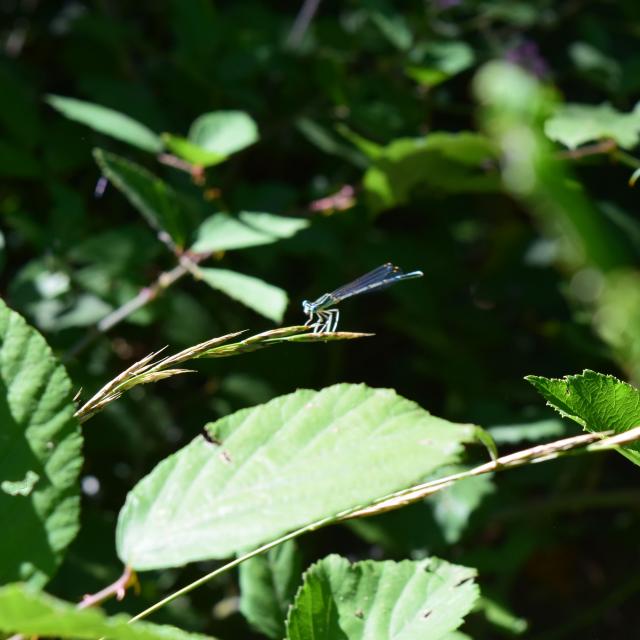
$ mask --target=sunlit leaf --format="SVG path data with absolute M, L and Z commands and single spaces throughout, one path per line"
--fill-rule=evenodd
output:
M 209 268 L 199 268 L 203 281 L 232 298 L 238 301 L 267 318 L 277 323 L 281 322 L 288 303 L 288 297 L 285 291 L 260 279 L 230 270 Z
M 190 141 L 190 140 L 184 137 L 168 133 L 162 133 L 162 139 L 168 149 L 186 161 L 195 165 L 207 167 L 213 166 L 226 160 L 228 156 L 223 154 L 206 150 Z
M 320 391 L 300 390 L 260 406 L 238 412 L 206 426 L 210 441 L 201 436 L 162 462 L 130 492 L 118 522 L 117 547 L 121 560 L 139 570 L 181 565 L 190 561 L 226 557 L 274 540 L 286 533 L 338 515 L 409 486 L 434 473 L 439 467 L 457 461 L 464 442 L 474 440 L 476 427 L 451 423 L 434 416 L 388 389 L 372 389 L 362 385 L 341 384 Z
M 279 640 L 285 636 L 285 622 L 289 607 L 301 582 L 302 571 L 301 558 L 295 541 L 290 540 L 261 555 L 251 558 L 240 565 L 239 575 L 241 596 L 239 609 L 256 630 L 275 640 Z
M 0 548 L 0 583 L 17 580 L 26 580 L 40 587 L 53 575 L 68 545 L 76 535 L 79 525 L 79 495 L 78 476 L 82 463 L 82 437 L 74 413 L 71 384 L 63 367 L 55 358 L 42 336 L 25 323 L 24 319 L 0 302 L 0 377 L 2 404 L 0 411 L 0 529 L 3 533 Z
M 190 127 L 188 138 L 193 144 L 209 152 L 224 156 L 228 156 L 241 150 L 255 143 L 259 138 L 258 129 L 254 120 L 246 113 L 239 111 L 218 111 L 204 114 L 197 118 Z
M 19 584 L 13 584 L 0 588 L 0 631 L 8 633 L 20 633 L 26 636 L 38 636 L 62 638 L 79 638 L 89 640 L 107 637 L 113 640 L 213 640 L 210 636 L 188 633 L 169 625 L 158 625 L 145 622 L 128 623 L 130 616 L 123 614 L 107 617 L 102 611 L 95 609 L 78 610 L 76 606 Z
M 620 147 L 628 149 L 635 147 L 640 140 L 640 107 L 636 106 L 632 112 L 628 113 L 619 112 L 608 104 L 595 105 L 577 104 L 567 104 L 560 107 L 554 115 L 545 122 L 544 131 L 549 138 L 573 149 L 584 143 L 605 139 L 613 139 Z
M 582 374 L 565 376 L 561 379 L 530 375 L 526 378 L 546 400 L 548 405 L 552 407 L 562 415 L 575 421 L 588 431 L 597 432 L 612 430 L 617 433 L 622 433 L 640 425 L 640 390 L 610 375 L 605 375 L 586 369 Z M 620 452 L 636 464 L 640 466 L 640 443 L 634 443 L 620 447 Z
M 376 212 L 407 203 L 414 192 L 429 191 L 439 193 L 455 193 L 493 191 L 499 188 L 499 176 L 493 165 L 498 160 L 496 146 L 484 136 L 470 132 L 453 134 L 437 132 L 422 138 L 396 140 L 386 147 L 365 175 L 364 184 L 370 206 Z
M 375 640 L 383 638 L 398 640 L 437 640 L 446 638 L 459 627 L 479 596 L 479 590 L 474 582 L 475 570 L 431 558 L 416 562 L 406 560 L 401 562 L 369 560 L 352 564 L 340 556 L 331 555 L 312 566 L 305 574 L 304 582 L 297 595 L 287 621 L 287 640 Z
M 291 236 L 310 225 L 308 220 L 265 213 L 243 211 L 236 215 L 232 215 L 225 213 L 217 213 L 205 220 L 198 229 L 196 240 L 191 250 L 195 252 L 217 251 L 238 249 L 269 244 Z
M 152 153 L 159 153 L 163 147 L 161 138 L 149 128 L 127 115 L 106 107 L 77 99 L 53 95 L 49 95 L 46 99 L 47 103 L 68 118 L 81 123 L 99 132 L 110 136 Z

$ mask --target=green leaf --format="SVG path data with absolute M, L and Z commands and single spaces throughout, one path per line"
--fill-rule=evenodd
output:
M 370 18 L 387 40 L 398 49 L 405 52 L 411 45 L 413 39 L 413 35 L 410 29 L 407 21 L 405 15 L 401 12 L 394 11 L 387 7 L 383 6 L 381 8 L 370 12 Z M 379 5 L 381 3 L 371 3 Z
M 339 141 L 333 134 L 316 122 L 308 118 L 299 118 L 296 122 L 296 127 L 309 142 L 325 153 L 337 156 L 345 159 L 361 169 L 366 167 L 368 163 L 365 157 L 356 149 Z
M 68 118 L 81 123 L 97 131 L 152 153 L 159 153 L 163 147 L 161 138 L 149 128 L 127 115 L 106 107 L 89 102 L 50 94 L 45 100 L 48 104 Z
M 251 558 L 240 565 L 239 575 L 241 596 L 239 609 L 256 630 L 271 638 L 278 640 L 284 637 L 287 612 L 301 581 L 302 572 L 301 557 L 295 541 L 289 540 L 261 555 Z
M 445 541 L 449 544 L 454 544 L 460 540 L 471 515 L 486 496 L 494 491 L 493 481 L 490 475 L 483 475 L 459 480 L 451 486 L 436 493 L 427 500 L 433 507 L 434 517 L 440 526 Z M 453 473 L 464 470 L 463 468 L 450 470 Z
M 496 20 L 500 21 L 504 21 L 516 27 L 522 28 L 531 27 L 539 18 L 539 12 L 536 7 L 528 2 L 520 2 L 512 0 L 491 0 L 493 1 L 484 5 L 483 18 L 492 21 Z
M 192 164 L 205 167 L 213 166 L 226 160 L 228 156 L 213 152 L 207 151 L 184 137 L 168 133 L 162 133 L 162 139 L 167 148 L 175 154 Z
M 111 640 L 207 640 L 209 636 L 187 633 L 175 627 L 142 622 L 128 623 L 130 616 L 123 614 L 107 617 L 102 611 L 95 609 L 79 610 L 73 605 L 43 593 L 28 588 L 21 584 L 12 584 L 0 588 L 0 631 L 8 633 L 20 633 L 27 636 L 38 636 L 68 638 L 79 638 L 89 640 L 107 637 Z
M 380 562 L 369 560 L 352 564 L 340 556 L 331 555 L 312 566 L 305 574 L 305 580 L 297 595 L 287 621 L 287 640 L 377 640 L 383 638 L 398 640 L 438 640 L 446 637 L 460 626 L 479 596 L 479 590 L 474 582 L 475 570 L 431 558 L 416 562 L 407 560 L 399 562 L 388 561 Z
M 417 48 L 420 62 L 409 65 L 405 68 L 406 74 L 420 84 L 429 87 L 435 86 L 471 67 L 475 60 L 473 49 L 465 42 L 461 41 L 428 42 Z
M 218 111 L 204 114 L 197 118 L 191 126 L 188 137 L 192 143 L 206 151 L 226 157 L 243 149 L 257 142 L 259 138 L 258 129 L 254 120 L 246 113 L 239 111 Z
M 0 550 L 0 583 L 17 580 L 27 580 L 37 586 L 43 586 L 57 569 L 65 550 L 78 531 L 80 502 L 78 476 L 82 463 L 82 438 L 78 423 L 74 418 L 71 384 L 63 367 L 55 358 L 43 337 L 25 322 L 23 318 L 0 302 L 0 399 L 0 529 L 3 535 Z
M 497 161 L 498 155 L 495 145 L 488 139 L 478 134 L 466 132 L 456 134 L 437 132 L 422 138 L 396 140 L 386 147 L 365 175 L 364 184 L 370 207 L 376 212 L 407 203 L 417 189 L 439 193 L 457 193 L 493 191 L 499 189 L 499 175 L 488 166 Z
M 182 565 L 191 561 L 228 557 L 274 540 L 287 533 L 339 515 L 421 481 L 442 466 L 456 461 L 462 452 L 462 443 L 474 440 L 476 426 L 451 423 L 435 417 L 391 390 L 342 383 L 320 391 L 302 390 L 275 399 L 266 404 L 237 412 L 207 426 L 211 442 L 201 436 L 162 462 L 130 492 L 118 519 L 117 550 L 122 561 L 140 570 Z
M 487 430 L 497 444 L 515 444 L 526 441 L 539 442 L 545 439 L 556 439 L 566 435 L 567 430 L 565 424 L 560 419 L 553 418 L 538 421 L 515 424 L 495 425 L 491 427 L 487 428 Z
M 640 371 L 640 335 L 637 330 L 640 322 L 640 273 L 635 267 L 626 269 L 619 269 L 607 275 L 602 287 L 602 291 L 595 300 L 596 304 L 593 315 L 593 321 L 598 333 L 611 348 L 622 368 L 630 372 L 630 377 L 637 381 Z M 627 238 L 631 235 L 627 230 Z
M 565 376 L 561 379 L 549 378 L 531 375 L 525 377 L 546 400 L 548 405 L 552 407 L 562 415 L 575 421 L 588 431 L 595 433 L 610 430 L 620 434 L 640 424 L 640 393 L 638 389 L 610 375 L 605 375 L 586 369 L 582 374 Z M 636 464 L 640 466 L 640 443 L 633 443 L 619 448 L 620 452 Z
M 230 297 L 238 301 L 267 318 L 277 323 L 281 322 L 288 303 L 288 297 L 285 291 L 260 279 L 229 270 L 209 268 L 200 268 L 199 272 L 202 276 L 202 280 L 214 288 L 223 292 Z
M 168 184 L 139 165 L 119 156 L 100 149 L 94 149 L 94 155 L 95 159 L 103 173 L 113 184 L 143 216 L 147 222 L 154 230 L 167 232 L 176 244 L 182 247 L 185 237 L 183 220 L 186 216 L 189 203 L 178 195 Z
M 528 629 L 528 624 L 526 620 L 517 616 L 513 613 L 503 604 L 493 599 L 483 595 L 478 602 L 477 608 L 483 612 L 488 622 L 506 633 L 513 635 L 518 635 L 523 633 Z
M 603 88 L 608 92 L 614 93 L 620 91 L 622 78 L 626 74 L 620 61 L 608 55 L 589 42 L 578 41 L 571 44 L 568 49 L 568 55 L 578 71 L 596 85 Z
M 97 323 L 113 310 L 113 307 L 91 293 L 79 294 L 71 307 L 66 308 L 63 312 L 47 318 L 39 318 L 39 324 L 43 329 L 52 330 L 60 330 L 72 327 L 87 327 Z
M 546 120 L 544 127 L 545 134 L 552 140 L 559 142 L 572 149 L 582 144 L 603 139 L 612 139 L 621 147 L 627 149 L 635 147 L 640 140 L 640 106 L 637 105 L 633 112 L 627 113 L 620 112 L 605 103 L 597 106 L 580 104 L 567 104 L 560 107 L 553 116 Z
M 203 221 L 197 232 L 196 240 L 191 250 L 195 252 L 213 252 L 244 248 L 274 243 L 281 239 L 290 237 L 299 231 L 309 226 L 309 221 L 304 219 L 280 216 L 274 214 L 242 211 L 235 216 L 224 213 L 217 213 Z
M 385 147 L 362 136 L 348 127 L 343 123 L 338 123 L 335 128 L 336 132 L 354 145 L 364 155 L 367 160 L 379 158 L 385 153 Z

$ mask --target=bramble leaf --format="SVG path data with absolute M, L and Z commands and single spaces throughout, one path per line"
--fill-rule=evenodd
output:
M 203 221 L 198 230 L 195 244 L 190 248 L 194 252 L 212 252 L 245 248 L 270 244 L 292 236 L 299 231 L 309 226 L 309 221 L 305 219 L 281 216 L 267 213 L 243 211 L 236 215 L 232 215 L 222 212 L 214 214 Z
M 162 138 L 146 126 L 127 115 L 107 107 L 81 100 L 51 94 L 46 97 L 46 102 L 69 119 L 79 122 L 97 131 L 152 153 L 158 153 L 163 149 Z
M 233 271 L 224 269 L 206 268 L 200 268 L 199 272 L 202 276 L 203 281 L 211 286 L 243 304 L 276 323 L 281 322 L 288 303 L 288 297 L 285 291 L 260 279 Z
M 107 617 L 102 611 L 95 609 L 79 610 L 73 605 L 43 593 L 27 588 L 22 584 L 12 584 L 0 588 L 0 631 L 8 633 L 19 633 L 27 636 L 54 637 L 90 640 L 107 637 L 113 640 L 214 640 L 209 636 L 189 633 L 168 625 L 158 625 L 145 622 L 136 622 L 129 625 L 129 615 L 123 614 Z
M 169 234 L 175 243 L 182 246 L 185 238 L 184 222 L 189 206 L 186 200 L 177 194 L 171 186 L 139 165 L 117 155 L 100 149 L 94 149 L 94 156 L 103 173 L 113 184 L 142 215 L 150 226 L 157 231 L 164 231 Z
M 363 385 L 340 384 L 319 391 L 301 390 L 275 399 L 263 405 L 240 411 L 206 426 L 209 440 L 199 437 L 160 464 L 131 491 L 120 514 L 117 532 L 118 555 L 124 562 L 140 570 L 181 565 L 191 561 L 226 557 L 278 539 L 284 534 L 331 519 L 421 481 L 442 466 L 459 460 L 463 443 L 475 440 L 477 427 L 466 424 L 454 424 L 436 417 L 389 389 L 371 389 Z
M 635 147 L 640 140 L 640 107 L 636 107 L 632 112 L 628 113 L 619 112 L 608 104 L 595 105 L 577 104 L 567 104 L 560 107 L 553 116 L 546 120 L 544 127 L 545 134 L 552 140 L 559 142 L 572 149 L 582 144 L 603 139 L 612 139 L 621 147 L 627 149 Z
M 0 583 L 21 580 L 40 586 L 44 585 L 57 569 L 66 548 L 78 532 L 80 503 L 78 476 L 82 463 L 82 436 L 74 412 L 71 384 L 64 368 L 56 359 L 42 336 L 25 322 L 23 318 L 0 302 L 0 529 L 3 533 L 0 548 Z
M 371 209 L 377 212 L 407 203 L 415 190 L 427 190 L 443 193 L 458 193 L 496 191 L 499 187 L 499 178 L 496 171 L 491 171 L 490 165 L 497 161 L 497 149 L 489 139 L 479 134 L 467 132 L 453 134 L 441 132 L 436 132 L 422 138 L 408 138 L 396 140 L 384 148 L 364 177 L 364 186 Z
M 565 376 L 561 379 L 530 375 L 525 377 L 546 400 L 548 404 L 564 417 L 572 419 L 588 431 L 595 433 L 612 429 L 616 433 L 622 433 L 640 425 L 640 390 L 610 375 L 605 375 L 586 369 L 582 374 Z M 633 443 L 619 448 L 620 452 L 637 465 L 640 465 L 640 443 Z
M 301 581 L 302 571 L 300 552 L 294 540 L 289 540 L 261 555 L 251 558 L 240 565 L 239 573 L 240 585 L 240 610 L 255 629 L 275 640 L 279 640 L 285 636 L 285 622 L 288 610 Z
M 287 640 L 373 640 L 381 638 L 393 638 L 397 640 L 436 640 L 446 638 L 462 624 L 464 616 L 469 612 L 480 594 L 474 580 L 476 571 L 433 558 L 420 561 L 380 562 L 369 560 L 352 564 L 340 556 L 331 555 L 312 566 L 306 573 L 304 582 L 297 595 L 287 621 Z

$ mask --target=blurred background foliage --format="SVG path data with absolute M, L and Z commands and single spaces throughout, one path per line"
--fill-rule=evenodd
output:
M 114 0 L 76 1 L 0 0 L 0 195 L 2 292 L 10 305 L 37 327 L 66 362 L 75 385 L 86 396 L 136 359 L 167 344 L 172 352 L 226 332 L 301 323 L 300 300 L 312 299 L 387 261 L 426 272 L 423 279 L 343 305 L 341 328 L 376 333 L 373 339 L 321 345 L 290 344 L 234 359 L 197 363 L 198 373 L 135 389 L 87 426 L 82 530 L 49 590 L 71 601 L 103 587 L 121 573 L 114 552 L 115 517 L 129 488 L 158 461 L 199 433 L 207 421 L 301 387 L 317 388 L 343 380 L 393 388 L 439 416 L 489 427 L 503 451 L 570 433 L 522 378 L 529 373 L 558 376 L 589 368 L 640 381 L 640 230 L 636 191 L 627 183 L 640 162 L 633 155 L 640 138 L 640 110 L 633 110 L 640 90 L 640 5 L 634 0 L 427 0 L 398 3 L 385 0 L 323 2 L 307 27 L 299 18 L 300 4 L 182 0 L 137 4 Z M 321 531 L 301 541 L 305 564 L 331 551 L 357 558 L 438 556 L 478 568 L 484 601 L 464 630 L 477 639 L 524 633 L 529 637 L 573 638 L 589 627 L 594 637 L 625 637 L 638 624 L 639 494 L 633 468 L 617 455 L 566 460 L 467 483 L 399 512 Z M 238 606 L 238 582 L 234 576 L 205 587 L 158 614 L 157 619 L 226 637 L 252 637 Z M 200 262 L 202 279 L 187 273 L 106 333 L 95 325 L 180 264 L 185 255 Z M 200 565 L 145 575 L 140 595 L 127 597 L 126 610 L 135 611 L 208 568 Z M 60 95 L 106 107 L 145 125 L 143 133 L 120 120 L 105 128 L 104 114 L 77 116 L 83 105 L 64 101 Z

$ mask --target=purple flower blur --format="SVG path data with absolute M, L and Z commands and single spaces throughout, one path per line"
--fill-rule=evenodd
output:
M 432 0 L 432 3 L 435 9 L 442 11 L 453 7 L 462 4 L 462 0 Z
M 549 72 L 549 66 L 541 54 L 537 43 L 531 40 L 523 40 L 523 41 L 507 50 L 505 53 L 505 59 L 512 63 L 520 66 L 527 70 L 538 78 L 543 78 L 547 76 Z

